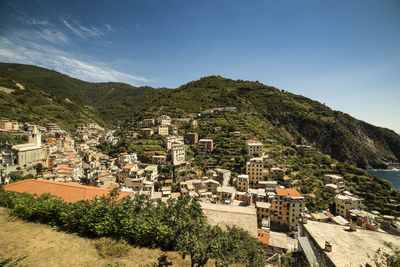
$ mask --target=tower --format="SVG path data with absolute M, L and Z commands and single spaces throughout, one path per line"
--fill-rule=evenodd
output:
M 36 146 L 41 147 L 41 136 L 40 131 L 38 131 L 36 126 L 35 125 L 32 132 L 29 136 L 29 143 L 31 143 L 35 145 Z

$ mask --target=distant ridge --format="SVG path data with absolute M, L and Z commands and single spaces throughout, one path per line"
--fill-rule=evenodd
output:
M 335 111 L 316 101 L 256 82 L 227 79 L 217 75 L 206 77 L 190 82 L 175 89 L 143 87 L 136 87 L 121 83 L 91 83 L 72 78 L 54 71 L 28 65 L 0 63 L 0 86 L 16 90 L 10 94 L 0 90 L 0 114 L 5 117 L 38 123 L 55 122 L 67 130 L 73 130 L 80 124 L 92 120 L 103 126 L 113 127 L 117 125 L 132 127 L 139 121 L 149 116 L 153 117 L 162 114 L 167 114 L 173 117 L 183 117 L 209 108 L 235 106 L 242 115 L 241 121 L 232 121 L 232 127 L 240 131 L 244 120 L 258 121 L 250 131 L 261 138 L 273 138 L 289 144 L 309 144 L 339 160 L 355 164 L 360 167 L 385 168 L 388 162 L 400 160 L 400 135 L 389 129 L 378 127 L 356 119 L 340 111 Z M 25 87 L 24 91 L 18 88 L 17 82 Z

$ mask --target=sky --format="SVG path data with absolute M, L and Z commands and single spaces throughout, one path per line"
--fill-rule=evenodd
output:
M 400 0 L 264 0 L 260 1 L 228 0 L 149 0 L 143 1 L 61 0 L 0 0 L 0 61 L 37 65 L 61 72 L 73 77 L 92 82 L 109 81 L 125 82 L 137 86 L 142 85 L 173 88 L 208 75 L 219 75 L 233 79 L 253 80 L 314 99 L 336 110 L 340 110 L 364 121 L 400 132 Z

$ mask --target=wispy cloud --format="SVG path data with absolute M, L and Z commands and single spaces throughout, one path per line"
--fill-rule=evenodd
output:
M 62 20 L 62 21 L 66 27 L 72 31 L 75 34 L 83 38 L 92 37 L 90 36 L 99 37 L 104 35 L 104 32 L 99 29 L 95 27 L 87 27 L 82 25 L 78 22 L 76 21 L 72 21 L 68 22 L 67 20 L 63 19 Z
M 69 53 L 64 52 L 54 48 L 29 42 L 17 43 L 6 38 L 0 38 L 0 61 L 7 62 L 11 62 L 28 64 L 32 64 L 56 70 L 73 77 L 88 81 L 97 82 L 107 82 L 112 81 L 129 83 L 135 85 L 149 83 L 150 81 L 144 77 L 137 76 L 122 72 L 109 67 L 103 62 L 89 62 L 78 59 Z
M 29 18 L 24 21 L 29 25 L 35 25 L 46 26 L 50 25 L 49 21 L 46 19 Z
M 65 43 L 65 44 L 69 43 L 69 40 L 68 37 L 62 32 L 54 29 L 50 29 L 47 28 L 43 29 L 33 31 L 38 35 L 37 36 L 47 41 L 54 43 Z
M 106 29 L 109 31 L 114 31 L 114 28 L 109 24 L 105 24 Z

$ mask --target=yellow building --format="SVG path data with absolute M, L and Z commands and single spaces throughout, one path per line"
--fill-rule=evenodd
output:
M 234 187 L 226 186 L 222 186 L 224 187 L 217 187 L 217 197 L 219 201 L 223 201 L 227 200 L 229 201 L 233 200 L 235 192 L 235 191 Z
M 260 142 L 252 140 L 250 140 L 246 142 L 246 149 L 247 153 L 251 156 L 263 156 L 263 144 Z
M 167 125 L 159 125 L 158 128 L 158 134 L 162 136 L 167 136 L 169 133 L 169 126 Z
M 253 158 L 251 159 L 246 164 L 246 173 L 249 177 L 249 180 L 250 184 L 255 185 L 260 181 L 263 180 L 264 172 L 263 158 Z
M 243 192 L 247 192 L 249 187 L 249 176 L 245 174 L 241 174 L 243 175 L 239 175 L 236 180 L 236 186 L 238 190 Z
M 352 196 L 344 195 L 336 195 L 335 197 L 335 201 L 336 213 L 341 216 L 345 218 L 348 218 L 347 213 L 347 211 L 353 209 L 357 209 L 361 210 L 361 208 L 362 200 L 358 198 Z
M 257 220 L 258 226 L 260 229 L 261 225 L 262 219 L 270 217 L 271 213 L 271 203 L 263 202 L 258 202 L 256 203 L 257 215 Z

